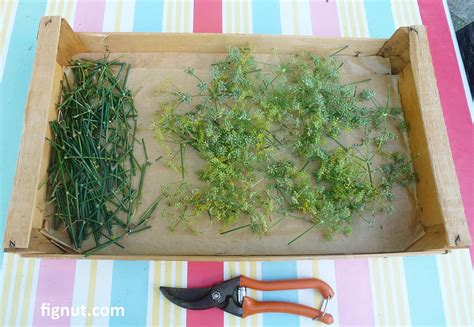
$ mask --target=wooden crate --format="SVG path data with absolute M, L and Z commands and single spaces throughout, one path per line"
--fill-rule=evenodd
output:
M 304 50 L 323 56 L 347 45 L 341 54 L 357 56 L 381 56 L 390 59 L 392 74 L 399 74 L 399 90 L 403 109 L 411 127 L 409 134 L 411 151 L 420 155 L 414 164 L 420 178 L 417 188 L 417 196 L 424 235 L 400 254 L 416 254 L 447 251 L 454 248 L 464 248 L 471 244 L 438 94 L 426 32 L 424 26 L 401 27 L 388 39 L 336 38 L 322 38 L 302 36 L 279 36 L 211 34 L 135 33 L 75 33 L 65 20 L 58 17 L 43 17 L 39 26 L 38 43 L 26 110 L 24 127 L 4 242 L 5 251 L 30 256 L 73 257 L 78 255 L 66 254 L 40 232 L 45 218 L 44 209 L 47 188 L 37 188 L 46 177 L 51 149 L 45 140 L 50 134 L 48 122 L 56 117 L 55 107 L 59 94 L 63 72 L 73 56 L 80 53 L 186 53 L 214 53 L 225 52 L 228 45 L 251 45 L 257 53 L 270 53 L 272 48 L 277 48 L 280 54 L 289 54 Z M 155 256 L 145 255 L 123 256 L 108 256 L 108 258 L 142 259 L 205 260 L 252 260 L 288 258 L 287 256 L 188 256 L 179 255 Z M 312 255 L 291 256 L 292 259 L 321 257 L 317 252 Z M 361 254 L 384 256 L 394 254 L 383 252 Z M 354 256 L 349 253 L 336 256 Z

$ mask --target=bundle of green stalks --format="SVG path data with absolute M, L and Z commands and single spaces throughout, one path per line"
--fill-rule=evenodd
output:
M 48 182 L 50 201 L 54 206 L 53 229 L 65 228 L 74 249 L 88 255 L 111 245 L 123 247 L 118 241 L 124 237 L 151 228 L 147 223 L 159 203 L 160 197 L 139 215 L 137 213 L 140 203 L 146 169 L 150 165 L 146 151 L 145 143 L 136 139 L 137 121 L 137 113 L 131 93 L 126 87 L 130 66 L 122 62 L 110 61 L 105 58 L 100 60 L 75 60 L 70 67 L 70 72 L 63 79 L 57 120 L 49 122 L 53 138 L 48 140 L 52 148 L 52 157 L 48 173 Z M 140 164 L 134 156 L 134 147 L 137 142 L 142 147 L 145 154 L 145 162 Z M 96 244 L 91 248 L 83 250 L 84 242 L 92 237 Z M 133 188 L 132 179 L 135 175 L 139 182 L 138 188 Z

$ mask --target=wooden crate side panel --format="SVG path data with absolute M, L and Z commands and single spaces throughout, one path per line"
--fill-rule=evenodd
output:
M 412 245 L 406 250 L 409 252 L 423 251 L 430 250 L 442 250 L 446 248 L 446 235 L 445 228 L 444 224 L 436 224 L 438 225 L 427 226 L 425 229 L 425 235 L 419 240 Z
M 345 55 L 373 56 L 377 54 L 386 40 L 382 39 L 332 38 L 320 38 L 308 36 L 249 35 L 235 34 L 216 34 L 168 33 L 77 33 L 86 48 L 86 52 L 186 52 L 219 53 L 227 52 L 228 46 L 250 46 L 256 53 L 271 54 L 274 48 L 280 54 L 291 54 L 301 51 L 309 51 L 322 56 L 331 54 L 339 50 L 344 49 L 338 54 Z
M 35 57 L 34 66 L 26 109 L 20 151 L 8 214 L 7 225 L 4 242 L 4 248 L 12 248 L 27 249 L 29 244 L 37 198 L 37 192 L 40 180 L 42 165 L 41 159 L 44 153 L 45 140 L 49 110 L 52 106 L 57 53 L 60 33 L 61 22 L 59 18 L 44 17 L 41 21 L 38 36 L 38 44 Z
M 57 60 L 58 63 L 63 66 L 67 66 L 73 56 L 79 53 L 85 52 L 86 48 L 77 34 L 72 29 L 66 20 L 59 17 L 49 17 L 52 19 L 61 19 L 61 27 L 59 43 L 58 47 Z
M 411 63 L 403 69 L 400 75 L 399 82 L 399 89 L 401 101 L 405 116 L 410 125 L 409 135 L 411 152 L 414 158 L 414 167 L 419 177 L 419 182 L 417 185 L 417 198 L 420 209 L 421 220 L 424 226 L 429 226 L 443 223 L 441 208 L 439 204 L 438 195 L 436 189 L 436 181 L 434 176 L 430 153 L 427 142 L 426 133 L 421 110 L 412 70 Z
M 387 40 L 383 46 L 378 54 L 379 55 L 390 59 L 391 66 L 392 70 L 392 74 L 399 74 L 405 67 L 410 61 L 409 42 L 409 29 L 412 27 L 401 27 Z
M 50 99 L 48 110 L 45 114 L 47 128 L 45 130 L 44 139 L 43 137 L 42 153 L 38 160 L 40 166 L 39 171 L 39 181 L 35 201 L 36 205 L 33 214 L 32 228 L 40 229 L 42 228 L 44 219 L 47 199 L 47 189 L 46 180 L 48 175 L 47 172 L 49 165 L 51 154 L 51 146 L 46 140 L 46 138 L 51 139 L 51 131 L 48 122 L 57 118 L 56 107 L 60 93 L 60 84 L 63 74 L 63 67 L 56 63 L 55 63 Z M 30 245 L 30 249 L 34 250 Z
M 423 191 L 417 192 L 420 196 L 420 204 L 423 208 L 424 224 L 428 226 L 444 223 L 448 247 L 464 247 L 470 245 L 470 237 L 466 221 L 454 164 L 451 152 L 438 92 L 426 31 L 423 26 L 414 26 L 409 29 L 410 49 L 410 69 L 404 71 L 406 80 L 413 79 L 417 97 L 412 98 L 412 106 L 419 107 L 421 119 L 419 126 L 425 135 L 426 149 L 430 164 L 425 166 L 432 169 L 432 177 L 428 173 L 426 176 L 434 179 L 433 192 L 426 190 L 428 194 L 421 194 Z M 426 210 L 433 210 L 431 217 L 426 214 Z M 430 206 L 439 208 L 431 209 Z M 405 102 L 409 100 L 405 96 Z M 428 196 L 433 196 L 432 200 Z

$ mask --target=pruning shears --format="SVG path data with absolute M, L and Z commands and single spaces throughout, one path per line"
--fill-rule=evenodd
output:
M 242 276 L 227 280 L 223 282 L 207 288 L 186 288 L 160 287 L 160 290 L 165 297 L 173 303 L 183 308 L 194 310 L 203 310 L 217 307 L 226 312 L 242 318 L 259 313 L 286 313 L 304 316 L 321 322 L 327 324 L 333 324 L 333 316 L 325 311 L 329 300 L 334 296 L 334 292 L 330 286 L 322 280 L 315 278 L 298 279 L 290 280 L 260 281 Z M 258 301 L 246 295 L 247 288 L 262 291 L 270 291 L 304 289 L 316 289 L 323 295 L 323 301 L 319 309 L 299 304 L 287 302 L 267 301 Z

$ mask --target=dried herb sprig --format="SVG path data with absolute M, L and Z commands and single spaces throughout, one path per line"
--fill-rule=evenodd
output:
M 55 211 L 53 218 L 53 227 L 57 229 L 62 224 L 67 232 L 73 247 L 87 255 L 91 254 L 113 244 L 120 246 L 117 242 L 125 236 L 144 230 L 161 197 L 137 218 L 136 212 L 140 203 L 146 169 L 150 165 L 144 141 L 140 142 L 145 152 L 146 162 L 140 165 L 133 155 L 137 125 L 137 113 L 131 93 L 126 87 L 130 66 L 123 62 L 104 60 L 75 60 L 70 67 L 70 75 L 65 75 L 61 84 L 61 100 L 58 106 L 58 119 L 50 122 L 52 138 L 48 140 L 52 148 L 52 157 L 49 169 L 48 184 Z M 90 237 L 94 238 L 96 246 L 86 251 L 82 249 L 83 242 Z M 138 172 L 140 176 L 138 190 L 132 187 L 132 178 Z
M 379 211 L 389 211 L 395 185 L 408 186 L 417 180 L 409 158 L 401 153 L 388 151 L 386 145 L 398 137 L 392 127 L 398 127 L 402 134 L 408 127 L 401 110 L 390 106 L 390 94 L 384 106 L 375 101 L 375 92 L 367 89 L 357 93 L 355 84 L 342 84 L 339 80 L 340 63 L 334 57 L 322 58 L 306 53 L 297 54 L 284 61 L 280 56 L 277 64 L 257 62 L 251 51 L 245 48 L 230 48 L 227 58 L 212 65 L 210 81 L 206 82 L 189 67 L 185 72 L 196 79 L 199 97 L 181 90 L 171 92 L 177 97 L 169 102 L 162 102 L 153 126 L 158 140 L 177 138 L 176 143 L 190 145 L 205 161 L 204 168 L 197 173 L 204 186 L 194 186 L 184 181 L 173 191 L 164 192 L 170 205 L 179 211 L 177 224 L 192 225 L 195 217 L 206 211 L 211 219 L 229 225 L 245 217 L 251 222 L 223 232 L 223 234 L 248 227 L 258 234 L 267 233 L 271 227 L 284 219 L 272 220 L 273 214 L 303 214 L 310 227 L 289 242 L 289 245 L 318 226 L 324 227 L 329 238 L 339 233 L 347 234 L 351 232 L 353 219 L 360 216 L 370 223 Z M 363 135 L 360 143 L 344 145 L 342 139 L 343 134 L 356 132 Z M 180 112 L 181 104 L 192 104 L 195 110 Z M 366 107 L 365 102 L 372 102 L 373 107 Z

